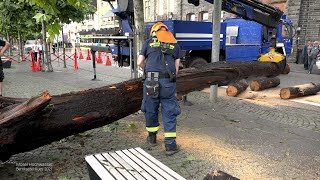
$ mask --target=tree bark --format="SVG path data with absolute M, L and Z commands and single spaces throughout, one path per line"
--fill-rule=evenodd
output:
M 42 28 L 43 42 L 42 46 L 43 52 L 45 54 L 40 55 L 43 56 L 42 59 L 42 67 L 46 69 L 41 70 L 44 71 L 53 72 L 53 68 L 51 62 L 51 57 L 49 57 L 49 55 L 47 43 L 47 38 L 46 34 L 47 32 L 46 27 L 46 23 L 43 19 L 42 24 Z
M 292 87 L 282 88 L 280 92 L 280 95 L 281 99 L 288 99 L 305 96 L 313 95 L 317 94 L 320 90 L 320 84 L 312 83 L 308 84 L 306 84 Z
M 250 89 L 253 91 L 260 91 L 266 89 L 275 87 L 279 85 L 280 83 L 280 79 L 277 77 L 272 77 L 270 78 L 260 78 L 252 80 L 250 84 Z
M 281 74 L 289 74 L 290 72 L 290 65 L 288 64 L 286 64 L 285 68 Z
M 47 106 L 35 112 L 31 112 L 24 114 L 0 124 L 0 160 L 7 160 L 10 156 L 14 154 L 31 150 L 66 137 L 75 134 L 106 125 L 118 120 L 138 111 L 140 108 L 142 99 L 143 81 L 139 78 L 99 88 L 53 96 Z M 200 90 L 207 87 L 212 84 L 216 84 L 223 81 L 241 79 L 251 76 L 272 76 L 280 74 L 278 66 L 272 63 L 250 62 L 229 62 L 231 63 L 222 62 L 212 64 L 200 69 L 193 68 L 181 70 L 177 78 L 177 91 L 180 96 L 196 90 Z M 9 100 L 4 101 L 0 97 L 1 104 L 10 106 L 2 108 L 2 116 L 1 120 L 8 117 L 3 115 L 10 111 L 10 107 L 21 106 L 22 99 L 4 98 Z M 12 124 L 6 127 L 6 123 Z
M 138 77 L 137 64 L 137 58 L 141 49 L 143 45 L 144 39 L 144 5 L 143 0 L 135 0 L 133 1 L 134 7 L 134 23 L 135 21 L 134 32 L 134 64 L 133 68 L 134 72 L 134 77 L 136 78 Z M 132 63 L 131 61 L 130 64 Z
M 9 48 L 9 55 L 12 56 L 13 55 L 12 48 L 13 46 L 12 45 L 11 38 L 9 34 L 9 32 L 7 32 L 7 42 L 11 44 L 11 46 Z
M 63 55 L 64 68 L 67 68 L 66 63 L 66 56 L 65 52 L 66 54 L 65 49 L 65 40 L 63 30 L 63 25 L 60 27 L 62 28 L 61 32 L 62 38 L 62 47 L 63 53 L 62 51 Z M 59 53 L 59 39 L 57 42 L 58 50 Z
M 237 81 L 233 83 L 230 84 L 226 90 L 227 95 L 230 96 L 235 97 L 241 93 L 242 92 L 246 90 L 248 86 L 248 82 L 247 84 L 246 80 L 240 80 L 242 81 Z
M 21 62 L 23 60 L 24 56 L 23 39 L 22 41 L 21 33 L 22 32 L 18 31 L 19 46 L 20 52 L 20 56 L 19 57 Z

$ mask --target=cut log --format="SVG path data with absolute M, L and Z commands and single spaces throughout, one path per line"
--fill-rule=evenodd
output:
M 230 84 L 226 90 L 227 95 L 230 96 L 234 97 L 238 95 L 242 92 L 246 90 L 248 86 L 248 84 L 246 80 L 240 80 L 242 81 L 237 81 L 233 83 Z
M 300 97 L 306 96 L 313 95 L 317 94 L 320 90 L 320 84 L 312 83 L 308 84 L 306 84 L 292 87 L 282 88 L 280 92 L 280 95 L 281 99 L 288 99 Z
M 281 74 L 289 74 L 290 72 L 290 65 L 288 64 L 286 64 L 285 68 Z
M 218 171 L 216 170 L 213 171 L 207 174 L 203 180 L 241 180 L 228 174 L 219 170 Z
M 280 79 L 278 77 L 264 78 L 266 77 L 261 78 L 263 77 L 256 79 L 255 79 L 251 81 L 250 85 L 250 89 L 253 91 L 259 91 L 270 88 L 277 87 L 280 83 Z
M 7 160 L 11 155 L 31 150 L 61 139 L 71 135 L 83 132 L 88 130 L 106 125 L 136 112 L 140 109 L 142 99 L 143 79 L 135 79 L 120 83 L 94 89 L 77 92 L 73 92 L 56 96 L 52 96 L 49 104 L 34 112 L 30 111 L 29 113 L 21 114 L 15 118 L 7 119 L 5 123 L 0 124 L 0 160 Z M 208 64 L 206 67 L 198 69 L 185 69 L 180 72 L 177 78 L 177 92 L 180 96 L 196 90 L 200 90 L 213 84 L 217 84 L 223 81 L 230 80 L 243 79 L 252 76 L 275 76 L 281 73 L 277 65 L 272 63 L 250 62 L 220 62 L 222 63 Z M 21 106 L 21 99 L 16 99 L 9 102 L 18 102 L 12 106 Z M 1 121 L 11 115 L 3 111 Z M 10 122 L 10 126 L 5 125 Z M 41 108 L 41 105 L 37 107 Z

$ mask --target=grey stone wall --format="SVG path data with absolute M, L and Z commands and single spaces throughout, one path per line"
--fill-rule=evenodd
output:
M 198 20 L 200 12 L 205 11 L 209 12 L 209 20 L 211 20 L 212 16 L 212 9 L 213 5 L 205 1 L 200 1 L 200 5 L 197 7 L 191 4 L 189 4 L 187 0 L 175 0 L 174 2 L 174 6 L 173 19 L 180 20 L 186 20 L 188 12 L 189 13 L 194 13 L 196 17 L 196 20 Z M 163 0 L 163 5 L 164 3 L 163 10 L 163 15 L 159 15 L 159 1 L 161 0 L 149 0 L 151 8 L 151 15 L 149 18 L 145 18 L 145 21 L 155 21 L 166 20 L 170 18 L 169 8 L 168 4 L 170 0 Z
M 299 51 L 300 49 L 300 52 L 304 45 L 309 40 L 315 41 L 320 39 L 320 1 L 318 0 L 288 0 L 287 3 L 287 10 L 288 18 L 292 20 L 294 23 L 295 27 L 301 27 L 301 32 L 299 38 Z M 290 62 L 295 62 L 296 60 L 297 46 L 296 47 L 297 40 L 297 36 L 294 41 L 294 51 L 290 58 L 289 59 Z

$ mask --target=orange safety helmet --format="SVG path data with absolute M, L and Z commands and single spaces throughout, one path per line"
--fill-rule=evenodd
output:
M 169 31 L 167 26 L 161 22 L 157 22 L 156 24 L 152 26 L 150 33 L 151 38 L 152 37 L 156 36 L 157 38 L 160 42 L 169 43 L 177 43 L 177 41 L 171 32 Z

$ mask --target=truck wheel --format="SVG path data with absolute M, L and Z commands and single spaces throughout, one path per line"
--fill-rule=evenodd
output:
M 219 57 L 219 61 L 226 61 L 225 58 L 225 56 L 224 55 L 220 53 Z
M 200 57 L 194 57 L 194 59 L 193 57 L 189 66 L 191 69 L 191 67 L 198 68 L 202 67 L 207 65 L 207 61 L 204 59 Z

